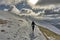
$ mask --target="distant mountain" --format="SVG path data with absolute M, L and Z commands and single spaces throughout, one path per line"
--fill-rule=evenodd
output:
M 26 8 L 28 9 L 32 9 L 30 5 L 27 4 L 27 2 L 23 2 L 23 1 L 19 3 L 15 6 L 19 9 Z
M 5 6 L 7 5 L 2 4 L 1 6 L 0 4 L 0 10 L 7 9 L 9 8 L 9 5 Z
M 15 5 L 19 10 L 23 8 L 32 9 L 31 6 L 26 3 L 26 2 L 23 1 Z M 1 6 L 0 4 L 0 10 L 7 9 L 9 8 L 9 5 L 5 6 L 7 5 L 2 4 Z

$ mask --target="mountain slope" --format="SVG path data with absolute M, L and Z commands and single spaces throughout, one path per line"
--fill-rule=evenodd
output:
M 31 25 L 31 21 L 28 20 L 27 22 L 26 20 L 21 18 L 17 16 L 12 14 L 13 13 L 2 11 L 0 9 L 0 19 L 2 22 L 0 24 L 0 40 L 46 40 L 46 39 L 42 33 L 40 32 L 42 31 L 39 31 L 38 27 L 35 27 L 35 31 L 33 32 L 32 33 Z M 5 22 L 5 23 L 4 24 L 4 22 Z

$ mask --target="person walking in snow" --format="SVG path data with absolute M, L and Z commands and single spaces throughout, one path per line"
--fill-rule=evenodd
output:
M 35 22 L 33 20 L 31 26 L 32 24 L 32 31 L 34 31 L 35 26 Z

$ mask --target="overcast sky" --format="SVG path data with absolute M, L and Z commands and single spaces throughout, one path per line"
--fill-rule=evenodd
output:
M 0 4 L 14 4 L 14 5 L 22 1 L 23 0 L 0 0 Z
M 60 2 L 60 0 L 40 0 L 36 3 L 39 5 L 43 5 L 52 4 L 59 4 Z

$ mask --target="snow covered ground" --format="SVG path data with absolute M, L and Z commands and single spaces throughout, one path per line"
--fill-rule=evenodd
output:
M 37 26 L 35 28 L 34 32 L 33 33 L 31 28 L 31 20 L 28 19 L 28 20 L 23 18 L 23 17 L 20 17 L 12 14 L 13 13 L 2 11 L 0 10 L 0 20 L 2 20 L 2 22 L 0 23 L 0 40 L 46 40 L 45 36 L 43 34 L 41 31 L 40 32 Z M 5 20 L 6 22 L 4 22 Z M 3 22 L 3 23 L 2 23 Z
M 58 25 L 56 24 L 60 23 L 59 19 L 60 20 L 59 16 L 60 18 L 59 14 L 60 15 L 59 13 L 56 17 L 54 13 L 54 17 L 53 14 L 50 16 L 43 15 L 45 16 L 41 18 L 39 16 L 37 19 L 37 16 L 30 16 L 32 15 L 28 16 L 24 15 L 22 16 L 19 14 L 22 18 L 32 20 L 30 21 L 35 21 L 36 24 L 44 27 L 60 35 L 60 28 L 59 30 L 57 26 L 54 25 Z
M 42 32 L 40 31 L 39 30 L 37 26 L 35 26 L 35 28 L 34 32 L 32 32 L 31 23 L 33 20 L 37 25 L 42 26 L 60 35 L 60 29 L 59 29 L 53 25 L 55 24 L 59 24 L 60 21 L 58 20 L 60 19 L 59 16 L 57 14 L 58 17 L 52 17 L 52 15 L 50 16 L 48 15 L 47 17 L 46 15 L 42 18 L 38 17 L 37 19 L 37 16 L 33 16 L 29 15 L 26 16 L 26 15 L 15 14 L 10 12 L 2 11 L 0 9 L 0 21 L 1 19 L 4 20 L 2 22 L 4 23 L 0 23 L 0 39 L 3 40 L 46 40 L 46 39 Z M 7 21 L 6 24 L 3 22 L 4 21 Z M 56 20 L 57 20 L 57 21 L 56 22 Z

